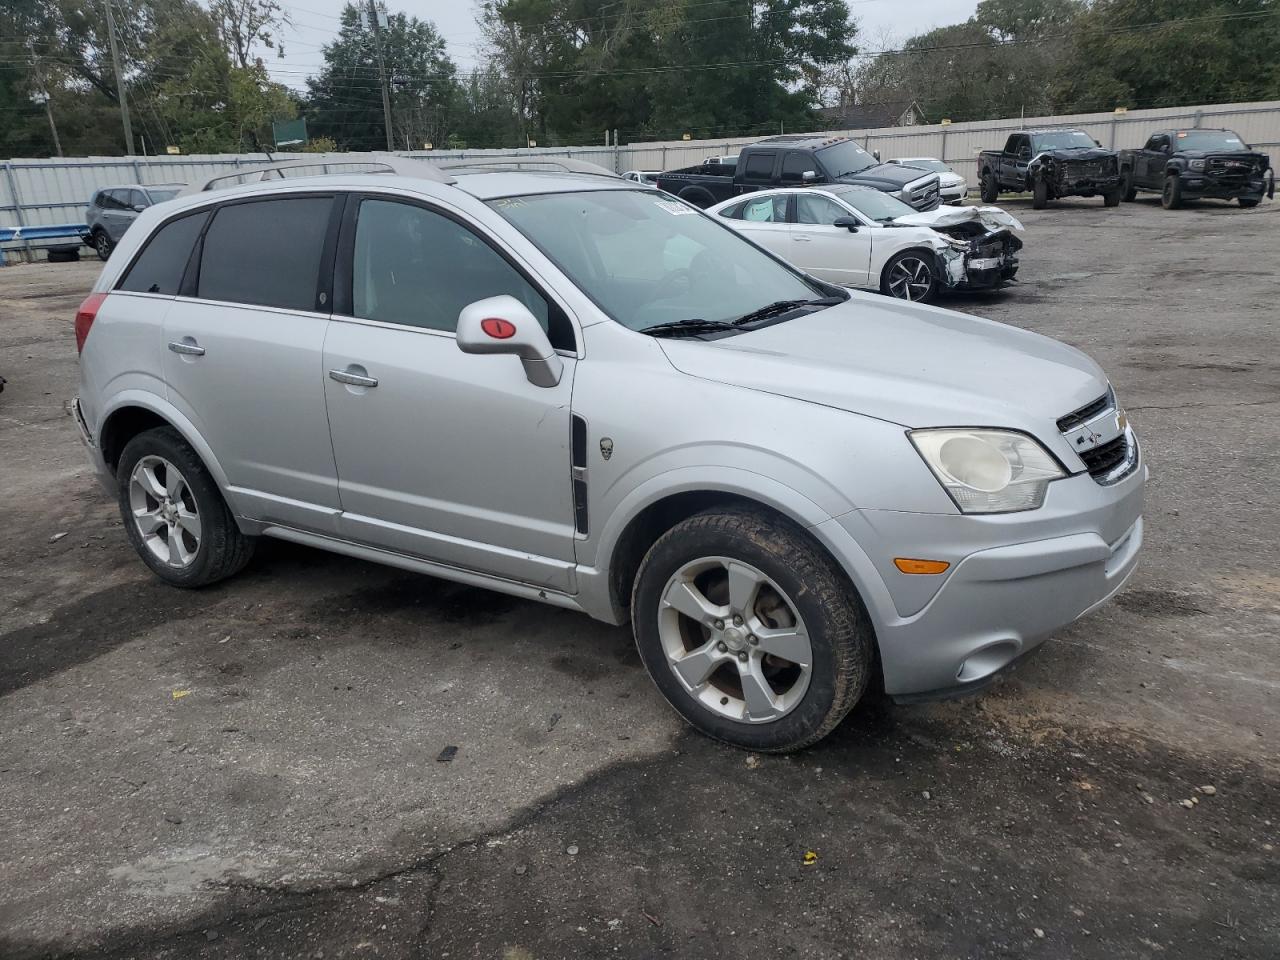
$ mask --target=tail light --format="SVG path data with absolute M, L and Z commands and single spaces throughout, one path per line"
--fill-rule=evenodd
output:
M 76 344 L 78 353 L 82 352 L 86 338 L 100 308 L 106 297 L 106 293 L 91 293 L 82 303 L 76 312 L 74 325 Z

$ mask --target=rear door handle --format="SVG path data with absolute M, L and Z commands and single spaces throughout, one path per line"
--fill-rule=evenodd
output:
M 176 354 L 192 356 L 201 356 L 205 355 L 205 349 L 197 344 L 193 338 L 188 337 L 180 341 L 171 341 L 168 345 L 168 349 Z
M 798 242 L 811 242 L 811 238 L 807 236 L 793 234 L 793 239 Z
M 350 372 L 346 370 L 331 369 L 328 374 L 331 379 L 344 384 L 370 388 L 377 387 L 379 382 L 377 378 Z

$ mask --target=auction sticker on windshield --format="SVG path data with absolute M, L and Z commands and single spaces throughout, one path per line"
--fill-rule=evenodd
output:
M 696 213 L 695 209 L 679 201 L 671 200 L 654 200 L 655 205 L 673 215 L 687 215 Z

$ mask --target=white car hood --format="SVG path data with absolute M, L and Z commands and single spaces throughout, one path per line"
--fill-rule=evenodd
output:
M 853 293 L 846 303 L 747 333 L 710 341 L 664 339 L 659 341 L 674 367 L 689 375 L 838 408 L 911 427 L 968 425 L 1021 429 L 1036 436 L 1060 454 L 1072 452 L 1056 428 L 1057 419 L 1101 397 L 1108 390 L 1105 374 L 1093 360 L 1071 346 L 1018 328 L 954 312 L 865 293 Z
M 1019 231 L 1024 229 L 1022 223 L 1001 208 L 993 206 L 961 207 L 940 206 L 933 210 L 905 215 L 895 218 L 893 222 L 899 225 L 923 226 L 933 228 L 951 226 L 967 222 L 980 222 L 990 230 L 1009 228 Z

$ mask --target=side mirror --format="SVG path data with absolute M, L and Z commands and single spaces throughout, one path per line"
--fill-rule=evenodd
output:
M 881 161 L 881 154 L 879 150 L 876 150 L 871 152 L 873 157 L 876 161 Z
M 459 349 L 468 354 L 511 354 L 519 357 L 529 382 L 539 387 L 553 387 L 559 383 L 563 372 L 563 362 L 552 347 L 546 333 L 533 315 L 520 301 L 509 295 L 501 295 L 474 302 L 463 308 L 459 315 L 456 338 Z
M 132 206 L 132 210 L 135 212 L 143 212 L 147 208 L 146 204 L 139 203 Z
M 1100 142 L 1097 138 L 1093 138 L 1096 146 L 1101 147 L 1101 143 Z
M 849 216 L 843 216 L 834 220 L 832 225 L 836 227 L 842 227 L 848 229 L 850 233 L 857 232 L 859 225 L 858 221 L 854 218 Z
M 808 183 L 818 181 L 819 177 L 817 172 L 812 170 L 806 170 L 801 175 L 801 181 Z

